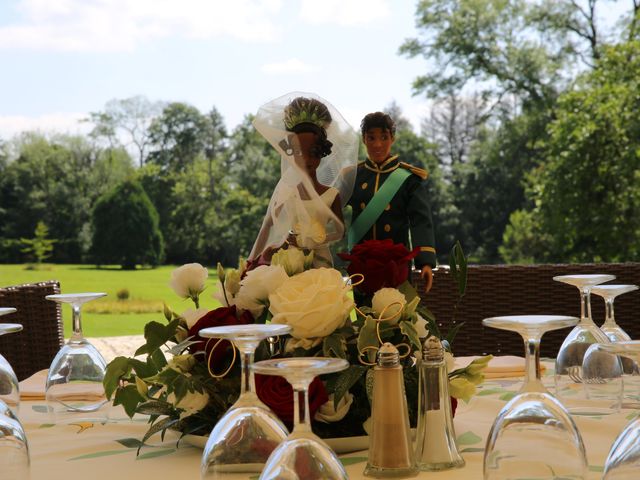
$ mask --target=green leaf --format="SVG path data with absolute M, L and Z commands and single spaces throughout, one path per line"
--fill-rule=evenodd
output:
M 144 402 L 139 404 L 136 411 L 138 413 L 150 415 L 170 415 L 174 410 L 172 406 L 168 403 L 155 400 Z
M 445 338 L 445 340 L 449 342 L 449 344 L 452 344 L 457 334 L 460 329 L 464 324 L 464 322 L 457 324 L 453 327 L 450 329 Z
M 171 322 L 172 316 L 173 318 L 173 313 L 169 306 L 164 302 L 163 303 L 163 313 L 167 322 Z
M 158 371 L 154 364 L 148 360 L 146 362 L 133 358 L 129 359 L 129 364 L 134 370 L 137 376 L 144 379 L 149 378 L 157 374 Z
M 179 422 L 179 418 L 165 418 L 152 425 L 149 429 L 145 434 L 142 440 L 143 444 L 152 436 L 160 431 L 164 431 Z
M 335 383 L 334 390 L 334 408 L 337 409 L 339 403 L 342 398 L 357 381 L 369 370 L 367 367 L 358 365 L 350 365 L 349 368 L 341 372 Z
M 376 331 L 377 322 L 371 317 L 367 316 L 363 326 L 360 330 L 357 342 L 357 347 L 359 352 L 364 352 L 363 358 L 364 357 L 368 358 L 370 362 L 375 361 L 375 351 L 370 348 L 365 351 L 366 347 L 372 347 L 379 348 L 379 343 Z
M 143 444 L 140 440 L 133 438 L 124 438 L 122 439 L 115 440 L 122 445 L 128 448 L 138 448 L 142 446 Z
M 139 403 L 145 400 L 139 393 L 135 385 L 136 384 L 131 384 L 118 388 L 115 393 L 114 406 L 122 405 L 130 419 L 136 412 L 136 410 Z
M 167 361 L 165 356 L 163 352 L 158 347 L 150 356 L 152 363 L 158 371 L 162 370 L 167 364 Z
M 333 333 L 333 334 L 323 338 L 323 352 L 324 356 L 329 357 L 336 357 L 346 359 L 346 347 L 343 335 Z
M 105 390 L 106 397 L 110 400 L 113 393 L 117 388 L 120 383 L 121 379 L 129 374 L 131 370 L 128 357 L 118 356 L 110 362 L 107 366 L 103 383 Z
M 407 303 L 411 302 L 414 298 L 418 297 L 418 293 L 411 283 L 407 280 L 398 286 L 397 289 L 399 291 L 405 296 Z
M 412 344 L 418 349 L 422 348 L 421 347 L 421 343 L 416 330 L 413 324 L 409 321 L 401 321 L 397 324 L 400 327 L 401 333 L 407 336 Z
M 146 324 L 144 328 L 144 336 L 147 343 L 136 350 L 135 356 L 147 353 L 148 354 L 152 354 L 168 341 L 173 338 L 179 325 L 180 321 L 179 319 L 173 319 L 167 326 L 155 321 L 152 321 Z
M 462 247 L 459 241 L 456 241 L 456 243 L 452 249 L 450 257 L 450 270 L 457 285 L 458 289 L 459 297 L 463 297 L 466 291 L 467 277 L 467 259 L 464 254 Z

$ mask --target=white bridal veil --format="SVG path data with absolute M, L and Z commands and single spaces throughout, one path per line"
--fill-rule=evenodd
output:
M 345 228 L 341 212 L 352 192 L 356 172 L 359 138 L 355 131 L 335 108 L 327 101 L 312 93 L 292 92 L 271 101 L 260 107 L 253 122 L 255 127 L 281 155 L 281 177 L 273 193 L 261 228 L 250 255 L 249 260 L 256 261 L 262 257 L 268 260 L 273 252 L 282 246 L 294 235 L 298 246 L 315 252 L 319 265 L 332 264 L 328 245 L 343 238 Z M 324 129 L 331 145 L 329 154 L 323 157 L 315 171 L 317 182 L 304 166 L 296 135 L 291 130 L 301 124 L 314 124 L 317 129 Z M 294 100 L 297 106 L 303 105 L 302 112 L 293 118 L 285 113 Z M 318 118 L 315 100 L 327 107 L 330 116 L 325 114 Z M 304 105 L 309 107 L 305 112 Z

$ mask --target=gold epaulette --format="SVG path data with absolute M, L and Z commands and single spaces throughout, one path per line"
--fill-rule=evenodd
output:
M 429 174 L 427 170 L 414 166 L 404 162 L 399 162 L 399 166 L 408 170 L 412 173 L 418 176 L 422 179 L 425 180 L 427 179 Z

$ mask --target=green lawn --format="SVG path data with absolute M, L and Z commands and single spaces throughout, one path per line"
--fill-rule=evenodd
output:
M 179 299 L 168 285 L 171 273 L 175 266 L 164 266 L 153 269 L 140 269 L 133 271 L 122 270 L 118 267 L 97 268 L 89 265 L 46 265 L 40 270 L 27 270 L 24 265 L 0 264 L 0 287 L 50 280 L 59 280 L 62 293 L 95 292 L 106 292 L 108 297 L 94 301 L 94 308 L 103 306 L 110 310 L 112 305 L 124 313 L 83 313 L 83 330 L 86 336 L 93 337 L 142 334 L 144 325 L 150 320 L 165 321 L 161 310 L 163 300 L 177 313 L 194 306 L 190 300 Z M 220 304 L 211 296 L 215 292 L 217 281 L 216 269 L 210 266 L 207 287 L 200 299 L 201 307 L 214 308 Z M 69 337 L 71 325 L 71 310 L 64 305 L 63 314 L 65 337 Z M 124 288 L 128 289 L 130 296 L 129 301 L 117 301 L 116 292 Z M 157 311 L 149 313 L 135 313 L 140 304 Z

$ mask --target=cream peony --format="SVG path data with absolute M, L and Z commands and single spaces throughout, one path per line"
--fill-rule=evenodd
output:
M 406 298 L 400 291 L 394 288 L 382 288 L 375 293 L 372 299 L 372 309 L 377 317 L 381 317 L 391 324 L 397 324 L 401 317 L 402 311 L 406 303 Z
M 287 249 L 281 249 L 272 256 L 271 265 L 280 265 L 285 269 L 286 273 L 290 276 L 300 273 L 304 270 L 305 262 L 305 257 L 304 253 L 300 248 L 290 247 Z
M 191 329 L 201 317 L 205 315 L 210 310 L 203 308 L 198 308 L 196 309 L 188 309 L 183 312 L 181 316 L 185 321 L 189 329 Z
M 269 296 L 270 310 L 273 315 L 272 322 L 289 325 L 293 328 L 291 334 L 294 338 L 305 339 L 327 336 L 343 325 L 354 305 L 353 300 L 349 296 L 341 275 L 337 270 L 328 268 L 318 268 L 308 270 L 288 279 Z
M 451 396 L 464 400 L 467 403 L 476 392 L 476 385 L 467 379 L 463 377 L 456 377 L 451 379 L 449 383 L 449 392 Z
M 351 393 L 347 392 L 338 403 L 337 410 L 334 406 L 334 394 L 329 395 L 328 401 L 319 408 L 315 415 L 315 420 L 326 423 L 330 423 L 342 420 L 348 412 L 353 402 L 354 398 Z
M 414 327 L 417 333 L 418 337 L 422 339 L 423 338 L 427 337 L 428 333 L 428 331 L 426 327 L 427 325 L 427 320 L 422 317 L 418 314 L 416 314 L 416 319 L 414 325 Z
M 263 310 L 271 292 L 273 292 L 289 278 L 283 267 L 279 265 L 263 265 L 249 271 L 245 277 L 240 283 L 240 288 L 236 297 L 235 302 L 236 306 L 242 310 L 249 310 L 255 319 L 259 317 Z
M 198 412 L 208 405 L 209 400 L 209 396 L 206 392 L 202 393 L 195 391 L 193 392 L 188 392 L 180 401 L 176 403 L 176 397 L 173 392 L 167 395 L 167 401 L 176 407 L 185 410 L 180 415 L 181 420 L 182 419 Z
M 194 356 L 190 354 L 182 354 L 180 355 L 176 355 L 169 359 L 166 368 L 172 369 L 180 373 L 189 373 L 196 363 L 196 360 Z
M 206 281 L 208 277 L 208 270 L 198 263 L 189 263 L 181 266 L 172 271 L 169 285 L 177 295 L 183 298 L 192 298 L 196 297 L 204 290 Z

